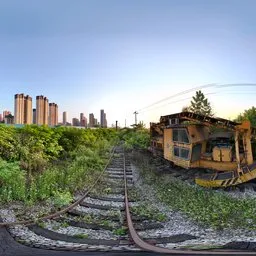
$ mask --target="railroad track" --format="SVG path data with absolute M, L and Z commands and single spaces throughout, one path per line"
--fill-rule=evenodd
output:
M 105 176 L 104 193 L 99 195 L 91 190 L 89 190 L 71 205 L 63 210 L 41 218 L 39 222 L 35 223 L 31 221 L 11 223 L 5 223 L 4 226 L 9 226 L 9 230 L 16 240 L 28 246 L 46 249 L 78 251 L 151 251 L 157 253 L 180 254 L 186 254 L 223 255 L 232 254 L 239 255 L 250 254 L 254 255 L 254 252 L 224 251 L 217 250 L 213 251 L 172 250 L 164 248 L 165 244 L 185 240 L 176 236 L 166 237 L 160 237 L 143 238 L 138 234 L 142 230 L 161 228 L 162 223 L 158 221 L 146 219 L 142 215 L 133 213 L 133 207 L 139 206 L 141 202 L 138 198 L 133 196 L 134 187 L 133 182 L 133 175 L 129 159 L 125 155 L 123 148 L 120 146 L 113 151 L 111 159 L 106 167 L 103 175 Z M 193 239 L 194 238 L 189 236 L 184 239 Z

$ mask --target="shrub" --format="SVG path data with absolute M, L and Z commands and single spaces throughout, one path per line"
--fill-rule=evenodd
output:
M 68 191 L 55 191 L 54 194 L 53 198 L 52 196 L 53 203 L 56 207 L 60 208 L 69 204 L 73 199 L 71 193 Z
M 25 171 L 21 170 L 17 162 L 9 163 L 5 161 L 0 159 L 0 197 L 1 201 L 22 200 L 26 199 L 26 189 L 25 185 L 26 181 L 25 176 Z

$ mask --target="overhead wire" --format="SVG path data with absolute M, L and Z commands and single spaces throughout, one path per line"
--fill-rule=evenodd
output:
M 142 113 L 153 110 L 157 108 L 159 108 L 169 104 L 177 103 L 177 102 L 182 101 L 188 99 L 188 98 L 175 101 L 175 102 L 171 102 L 164 105 L 158 106 L 158 107 L 147 110 L 145 109 L 147 109 L 154 106 L 154 105 L 158 105 L 160 103 L 168 100 L 188 93 L 197 90 L 205 88 L 216 87 L 216 88 L 233 87 L 246 87 L 251 86 L 256 87 L 256 84 L 252 83 L 246 83 L 242 84 L 208 84 L 191 88 L 175 94 L 158 101 L 155 102 L 149 105 L 138 110 L 139 113 Z M 208 93 L 211 94 L 216 94 L 214 93 Z M 215 93 L 220 93 L 218 92 L 217 92 Z M 206 94 L 204 95 L 209 95 L 207 94 Z M 189 99 L 191 98 L 190 96 Z
M 155 102 L 149 105 L 138 110 L 139 111 L 143 110 L 152 106 L 158 104 L 162 102 L 170 99 L 176 97 L 180 96 L 187 93 L 191 92 L 195 90 L 203 89 L 204 88 L 213 87 L 217 85 L 218 84 L 207 84 L 205 85 L 194 87 L 190 89 L 185 90 L 183 91 L 170 96 L 163 99 Z
M 154 110 L 165 106 L 179 102 L 186 100 L 192 99 L 190 98 L 192 97 L 189 97 L 185 98 L 174 101 L 158 106 L 151 109 L 147 109 L 143 111 L 140 112 L 140 114 L 144 113 L 148 111 Z M 206 93 L 205 95 L 215 94 L 218 92 L 209 92 L 211 93 Z

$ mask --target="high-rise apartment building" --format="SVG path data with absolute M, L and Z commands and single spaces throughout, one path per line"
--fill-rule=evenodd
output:
M 4 121 L 5 124 L 14 124 L 14 116 L 10 114 L 9 114 L 5 116 Z
M 67 112 L 65 112 L 67 111 L 63 112 L 63 125 L 66 125 L 67 123 Z
M 5 110 L 4 112 L 3 110 L 3 121 L 5 117 L 11 114 L 11 111 L 9 111 Z
M 103 127 L 104 127 L 104 111 L 102 108 L 100 111 L 100 126 Z
M 104 127 L 107 128 L 107 124 L 106 113 L 104 113 Z
M 94 127 L 95 126 L 95 122 L 94 115 L 95 114 L 91 113 L 89 115 L 89 127 Z
M 32 99 L 29 95 L 25 96 L 24 94 L 16 94 L 14 98 L 15 98 L 15 103 L 14 110 L 15 108 L 14 117 L 14 123 L 17 124 L 32 124 Z
M 84 113 L 80 113 L 80 124 L 84 118 Z
M 80 113 L 80 126 L 83 127 L 87 127 L 87 119 L 84 115 L 84 113 Z
M 49 124 L 50 126 L 54 126 L 58 125 L 58 105 L 54 103 L 49 103 Z
M 36 97 L 36 124 L 39 125 L 47 125 L 48 123 L 48 116 L 49 112 L 48 99 L 45 97 L 41 95 Z
M 103 127 L 107 127 L 106 113 L 105 113 L 103 109 L 101 110 L 100 111 L 100 126 Z
M 25 107 L 25 103 L 24 94 L 15 94 L 14 99 L 15 100 L 14 105 L 14 120 L 15 124 L 24 124 L 24 117 Z
M 85 116 L 84 121 L 84 127 L 86 127 L 87 129 L 88 125 L 87 118 Z
M 36 124 L 36 110 L 37 109 L 33 108 L 33 124 Z
M 32 97 L 31 97 L 27 95 L 28 96 L 25 96 L 24 112 L 24 124 L 32 124 Z
M 78 118 L 72 118 L 72 125 L 75 126 L 80 126 L 80 123 Z

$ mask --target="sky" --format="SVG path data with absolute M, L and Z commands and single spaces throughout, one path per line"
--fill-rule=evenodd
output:
M 138 120 L 146 123 L 158 121 L 160 116 L 180 112 L 182 107 L 188 105 L 195 92 L 186 93 L 146 108 L 155 102 L 181 92 L 207 84 L 241 84 L 241 86 L 229 87 L 212 86 L 202 90 L 211 103 L 216 117 L 233 118 L 245 109 L 255 105 L 256 85 L 245 86 L 244 84 L 256 83 L 256 1 L 252 0 L 133 0 L 126 1 L 122 0 L 21 0 L 0 0 L 0 110 L 14 110 L 14 93 L 24 93 L 33 97 L 33 107 L 36 95 L 43 95 L 59 105 L 59 120 L 61 121 L 63 111 L 67 111 L 69 121 L 83 112 L 88 117 L 91 112 L 99 119 L 101 108 L 107 113 L 108 125 L 114 124 L 117 119 L 121 126 L 134 124 L 134 111 L 139 111 Z

